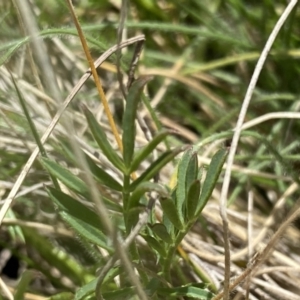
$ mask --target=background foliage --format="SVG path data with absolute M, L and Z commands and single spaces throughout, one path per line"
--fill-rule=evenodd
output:
M 92 185 L 101 196 L 111 218 L 125 238 L 137 222 L 139 214 L 148 207 L 145 192 L 156 191 L 161 197 L 150 214 L 147 225 L 128 251 L 149 299 L 189 298 L 210 299 L 222 288 L 223 268 L 222 228 L 217 207 L 222 177 L 217 181 L 236 122 L 244 96 L 260 53 L 271 31 L 286 5 L 286 1 L 251 1 L 219 0 L 161 1 L 131 0 L 128 7 L 124 39 L 144 33 L 146 39 L 135 77 L 152 76 L 143 94 L 140 87 L 129 89 L 128 99 L 133 98 L 132 107 L 123 103 L 117 77 L 117 54 L 110 56 L 98 70 L 114 118 L 120 130 L 126 128 L 122 141 L 127 141 L 123 157 L 118 149 L 99 101 L 93 80 L 88 80 L 69 106 L 41 153 L 48 157 L 35 161 L 1 227 L 0 245 L 9 255 L 2 267 L 2 279 L 16 298 L 50 297 L 75 298 L 93 297 L 100 271 L 114 253 L 115 245 L 109 231 L 99 220 L 99 213 L 92 200 L 91 189 L 84 167 L 78 157 L 84 157 L 96 183 Z M 298 200 L 299 116 L 283 117 L 284 112 L 299 112 L 299 9 L 297 5 L 278 36 L 261 74 L 245 122 L 270 113 L 283 113 L 251 127 L 243 133 L 235 160 L 228 203 L 233 256 L 231 264 L 232 276 L 239 275 L 248 264 L 247 247 L 252 248 L 251 256 L 264 245 Z M 52 67 L 45 72 L 45 64 L 38 61 L 34 48 L 30 48 L 26 24 L 19 13 L 19 1 L 0 1 L 1 22 L 0 45 L 0 190 L 3 204 L 25 163 L 57 110 L 88 67 L 68 7 L 64 1 L 36 1 L 30 3 L 31 13 L 47 50 L 44 54 Z M 299 225 L 297 221 L 286 232 L 268 259 L 252 278 L 248 298 L 299 299 Z M 117 31 L 121 14 L 121 1 L 73 1 L 94 60 L 117 43 Z M 104 299 L 135 298 L 135 292 L 124 268 L 116 264 L 101 285 Z M 151 146 L 138 126 L 134 132 L 135 105 L 156 139 Z M 121 54 L 120 66 L 125 75 L 128 71 L 135 48 L 130 46 Z M 248 289 L 246 283 L 233 295 L 234 299 L 244 299 Z M 16 274 L 10 275 L 7 270 L 15 270 L 6 263 L 14 259 L 21 265 Z M 203 211 L 195 204 L 202 196 L 209 202 Z M 249 221 L 253 228 L 252 236 L 247 238 L 247 225 Z M 130 174 L 145 175 L 135 184 Z M 251 214 L 247 215 L 249 198 L 254 200 Z M 74 148 L 74 141 L 68 138 L 76 136 L 78 152 Z M 166 128 L 176 130 L 176 135 L 167 134 Z M 200 194 L 209 186 L 208 198 Z M 12 72 L 16 82 L 15 86 L 7 70 Z M 177 155 L 186 149 L 180 161 Z M 146 107 L 150 104 L 153 110 L 149 113 Z M 216 164 L 209 164 L 213 156 Z M 159 169 L 159 179 L 154 176 Z

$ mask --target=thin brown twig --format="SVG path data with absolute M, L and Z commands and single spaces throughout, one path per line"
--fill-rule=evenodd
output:
M 98 76 L 96 69 L 94 65 L 93 60 L 88 48 L 87 42 L 84 35 L 75 12 L 73 5 L 71 1 L 72 0 L 66 0 L 68 5 L 69 6 L 72 17 L 80 38 L 84 51 L 90 67 L 95 83 L 97 89 L 102 103 L 112 131 L 121 153 L 123 152 L 123 145 L 120 137 L 115 123 L 109 107 L 108 104 L 105 94 L 102 87 L 100 79 Z

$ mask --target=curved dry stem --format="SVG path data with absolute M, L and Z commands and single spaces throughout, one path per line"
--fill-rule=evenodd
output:
M 264 122 L 273 119 L 300 119 L 300 113 L 298 112 L 274 112 L 272 113 L 268 113 L 243 124 L 242 129 L 243 130 L 245 130 Z
M 249 105 L 257 82 L 261 71 L 268 54 L 274 42 L 276 37 L 284 23 L 294 7 L 297 3 L 297 0 L 292 0 L 287 7 L 279 19 L 268 39 L 268 40 L 261 54 L 256 66 L 252 77 L 247 90 L 239 116 L 236 127 L 227 161 L 227 167 L 225 173 L 220 200 L 220 215 L 222 219 L 223 225 L 224 239 L 225 261 L 224 288 L 224 295 L 223 293 L 224 300 L 229 300 L 230 267 L 230 255 L 229 232 L 228 222 L 226 209 L 227 203 L 227 198 L 230 181 L 231 174 L 231 170 L 233 163 L 243 124 L 247 110 Z
M 7 226 L 11 226 L 11 225 L 29 228 L 33 228 L 47 233 L 48 234 L 59 235 L 69 237 L 73 237 L 74 235 L 71 231 L 67 230 L 68 229 L 53 227 L 55 226 L 36 222 L 25 221 L 13 219 L 6 218 L 3 222 L 2 224 Z

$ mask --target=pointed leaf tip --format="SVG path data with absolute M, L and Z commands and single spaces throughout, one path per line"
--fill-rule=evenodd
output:
M 126 168 L 129 170 L 131 165 L 134 152 L 135 136 L 136 136 L 135 132 L 136 128 L 135 127 L 135 123 L 139 100 L 140 102 L 142 92 L 143 92 L 144 85 L 153 78 L 150 76 L 144 76 L 135 81 L 131 87 L 128 94 L 126 101 L 126 105 L 124 114 L 122 127 L 123 131 L 122 141 L 123 143 L 123 157 Z
M 224 149 L 220 149 L 212 158 L 211 162 L 208 168 L 205 180 L 204 181 L 203 186 L 200 197 L 199 202 L 197 209 L 197 213 L 195 214 L 199 215 L 205 206 L 211 195 L 216 184 L 220 174 L 222 170 L 223 165 L 226 159 L 228 154 L 228 150 Z

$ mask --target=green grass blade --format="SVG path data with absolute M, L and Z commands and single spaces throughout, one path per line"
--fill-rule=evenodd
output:
M 11 74 L 11 78 L 17 93 L 21 106 L 26 118 L 29 125 L 30 129 L 39 148 L 40 152 L 43 157 L 46 157 L 46 152 L 40 140 L 40 138 L 36 128 L 34 122 L 33 122 L 29 112 L 27 108 L 26 102 L 21 93 L 12 75 Z
M 8 226 L 8 228 L 7 228 L 9 233 L 13 239 L 17 239 L 24 242 L 25 240 L 22 230 L 20 226 Z M 6 215 L 7 218 L 13 219 L 17 220 L 17 217 L 11 207 L 7 212 Z
M 98 245 L 109 251 L 113 251 L 110 247 L 107 239 L 104 233 L 104 229 L 102 225 L 98 216 L 91 210 L 78 201 L 66 194 L 53 188 L 48 188 L 47 191 L 50 197 L 54 203 L 58 206 L 60 214 L 64 221 L 70 225 L 76 233 L 90 242 Z
M 197 209 L 196 215 L 199 215 L 205 206 L 211 195 L 215 186 L 222 169 L 224 163 L 226 159 L 228 152 L 226 149 L 220 149 L 213 157 L 207 171 L 206 177 L 204 181 Z
M 130 170 L 131 168 L 132 160 L 134 152 L 135 139 L 136 135 L 136 131 L 135 124 L 138 105 L 139 101 L 140 101 L 144 86 L 153 78 L 150 76 L 145 76 L 135 81 L 129 91 L 126 101 L 126 105 L 124 114 L 122 127 L 123 131 L 122 141 L 123 143 L 123 157 L 126 169 Z
M 154 108 L 152 108 L 150 100 L 144 93 L 142 96 L 143 105 L 144 104 L 150 115 L 150 116 L 154 123 L 156 127 L 159 131 L 162 130 L 163 127 L 159 119 L 159 115 L 158 117 L 157 113 Z
M 26 102 L 19 89 L 12 74 L 11 73 L 11 78 L 17 93 L 21 106 L 26 118 L 33 136 L 38 147 L 42 156 L 43 157 L 47 157 L 47 155 L 43 145 L 41 142 L 40 138 L 34 123 L 27 108 Z M 55 177 L 50 174 L 50 177 L 53 183 L 56 188 L 59 188 L 59 185 Z
M 102 151 L 109 161 L 116 167 L 120 170 L 124 172 L 125 170 L 124 164 L 122 160 L 118 155 L 115 149 L 114 150 L 107 139 L 106 134 L 93 115 L 88 109 L 86 106 L 83 106 L 83 111 L 85 115 L 90 129 L 95 140 Z
M 79 178 L 73 174 L 67 169 L 63 167 L 55 162 L 47 158 L 42 158 L 41 161 L 42 164 L 49 173 L 54 177 L 59 180 L 71 190 L 82 195 L 86 196 L 90 193 L 88 193 L 88 188 L 84 181 L 83 181 Z
M 165 130 L 156 135 L 143 149 L 136 153 L 136 154 L 131 165 L 130 172 L 135 172 L 141 163 L 143 161 L 151 154 L 158 144 L 164 140 L 167 136 L 169 133 L 169 131 L 165 131 Z

